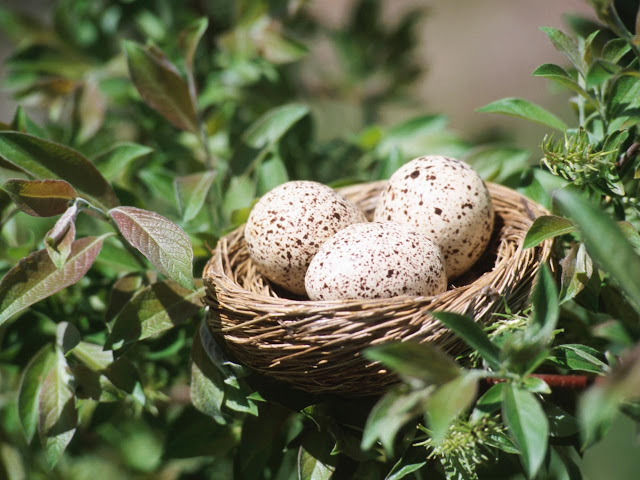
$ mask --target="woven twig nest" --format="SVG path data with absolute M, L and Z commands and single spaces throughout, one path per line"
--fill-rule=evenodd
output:
M 404 296 L 381 300 L 315 301 L 295 297 L 274 286 L 258 273 L 248 254 L 241 226 L 220 240 L 204 271 L 207 294 L 205 300 L 209 307 L 209 325 L 211 330 L 240 361 L 257 371 L 309 392 L 320 393 L 330 392 L 352 396 L 378 394 L 399 379 L 379 365 L 364 358 L 361 352 L 368 347 L 388 342 L 405 341 L 430 342 L 445 350 L 453 350 L 459 342 L 452 333 L 431 316 L 429 312 L 445 310 L 469 315 L 481 322 L 488 322 L 493 313 L 504 311 L 505 301 L 513 311 L 521 308 L 528 300 L 538 267 L 548 259 L 552 241 L 546 241 L 539 247 L 523 250 L 522 245 L 526 233 L 535 217 L 549 213 L 514 190 L 495 184 L 487 183 L 496 213 L 495 226 L 490 243 L 483 257 L 464 277 L 456 279 L 446 292 L 432 297 L 415 297 Z M 375 182 L 342 188 L 339 192 L 358 204 L 371 219 L 377 198 L 387 182 Z

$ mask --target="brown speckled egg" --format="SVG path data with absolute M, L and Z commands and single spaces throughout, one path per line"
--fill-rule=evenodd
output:
M 393 174 L 378 201 L 374 215 L 374 221 L 393 221 L 409 224 L 417 227 L 439 245 L 443 254 L 448 277 L 453 278 L 463 274 L 480 258 L 488 244 L 493 230 L 494 214 L 490 195 L 484 183 L 477 173 L 466 163 L 452 158 L 434 155 L 416 158 L 403 166 Z
M 296 294 L 305 294 L 304 284 L 305 274 L 309 264 L 321 245 L 338 231 L 354 223 L 366 221 L 364 215 L 356 205 L 326 186 L 316 182 L 304 181 L 291 181 L 278 186 L 263 196 L 252 209 L 245 228 L 244 235 L 250 256 L 260 273 L 273 282 Z
M 447 280 L 440 250 L 428 237 L 414 227 L 393 222 L 375 223 L 354 224 L 342 230 L 324 243 L 312 261 L 306 274 L 305 283 L 308 296 L 312 300 L 370 299 L 379 298 L 389 298 L 401 295 L 434 295 L 444 292 L 447 287 Z

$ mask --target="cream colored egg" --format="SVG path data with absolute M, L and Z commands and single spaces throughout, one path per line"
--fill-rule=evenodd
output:
M 374 215 L 374 221 L 394 221 L 416 226 L 438 244 L 441 249 L 449 278 L 457 277 L 467 271 L 482 255 L 489 242 L 493 230 L 494 214 L 490 195 L 484 183 L 477 173 L 466 163 L 452 158 L 432 155 L 416 158 L 403 166 L 393 174 L 378 201 Z
M 354 223 L 366 221 L 364 215 L 356 205 L 326 186 L 316 182 L 304 181 L 291 181 L 277 187 L 266 194 L 256 203 L 251 212 L 245 228 L 244 235 L 250 256 L 259 272 L 268 279 L 296 294 L 305 294 L 304 282 L 305 274 L 310 262 L 322 244 L 340 230 Z
M 312 300 L 332 300 L 389 298 L 401 295 L 434 295 L 444 292 L 447 287 L 447 280 L 440 250 L 428 237 L 414 227 L 393 222 L 378 222 L 354 224 L 342 230 L 324 243 L 312 261 L 306 274 L 305 283 L 308 296 Z

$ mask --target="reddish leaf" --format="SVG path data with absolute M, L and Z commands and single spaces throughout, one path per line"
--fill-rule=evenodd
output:
M 181 77 L 176 67 L 168 61 L 162 52 L 155 48 L 145 48 L 133 42 L 126 42 L 125 47 L 130 75 L 135 86 L 143 100 L 165 117 L 169 121 L 180 129 L 193 132 L 199 131 L 196 109 L 192 99 L 187 82 Z
M 95 166 L 80 153 L 65 146 L 24 133 L 9 131 L 0 131 L 0 160 L 12 165 L 27 174 L 40 180 L 49 179 L 58 179 L 67 181 L 79 192 L 93 199 L 102 207 L 113 207 L 119 204 L 116 196 L 111 187 Z
M 193 250 L 188 235 L 178 226 L 166 218 L 156 213 L 133 207 L 117 207 L 109 211 L 109 215 L 113 218 L 123 236 L 137 249 L 163 274 L 185 288 L 193 289 L 193 276 L 192 272 Z
M 185 62 L 185 66 L 189 71 L 193 71 L 193 62 L 196 50 L 202 36 L 206 30 L 208 25 L 208 20 L 205 16 L 196 20 L 186 27 L 179 35 L 179 43 L 181 48 L 184 52 Z
M 68 202 L 78 196 L 77 193 L 71 185 L 64 181 L 60 180 L 33 180 L 11 179 L 4 183 L 2 187 L 10 196 L 20 210 L 30 215 L 40 217 L 48 217 L 58 215 L 66 211 L 68 206 Z
M 53 294 L 75 283 L 83 277 L 93 263 L 99 252 L 104 238 L 113 234 L 107 234 L 100 237 L 86 237 L 73 242 L 68 260 L 62 268 L 58 269 L 51 260 L 45 249 L 38 251 L 24 258 L 5 275 L 0 282 L 0 325 L 16 313 Z
M 51 259 L 57 268 L 62 268 L 71 251 L 71 246 L 76 236 L 75 220 L 79 211 L 78 206 L 74 204 L 60 217 L 52 229 L 45 235 L 45 247 Z

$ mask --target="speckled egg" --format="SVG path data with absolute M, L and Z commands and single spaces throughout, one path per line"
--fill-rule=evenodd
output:
M 389 298 L 401 295 L 434 295 L 444 292 L 447 287 L 447 280 L 441 253 L 437 245 L 415 227 L 393 222 L 378 222 L 354 224 L 344 229 L 324 243 L 312 261 L 306 274 L 305 283 L 308 296 L 312 300 L 370 299 L 379 298 Z
M 374 221 L 393 221 L 409 224 L 417 227 L 438 244 L 441 249 L 449 278 L 454 278 L 464 273 L 480 258 L 488 244 L 493 230 L 494 214 L 490 195 L 485 184 L 479 176 L 468 164 L 452 158 L 434 155 L 416 158 L 403 166 L 393 174 L 378 201 L 374 215 Z
M 305 294 L 305 274 L 312 259 L 322 244 L 340 230 L 354 223 L 366 221 L 364 215 L 356 205 L 326 186 L 316 182 L 306 181 L 291 181 L 278 186 L 263 196 L 252 209 L 245 228 L 244 235 L 250 256 L 259 272 L 268 279 L 294 293 Z

